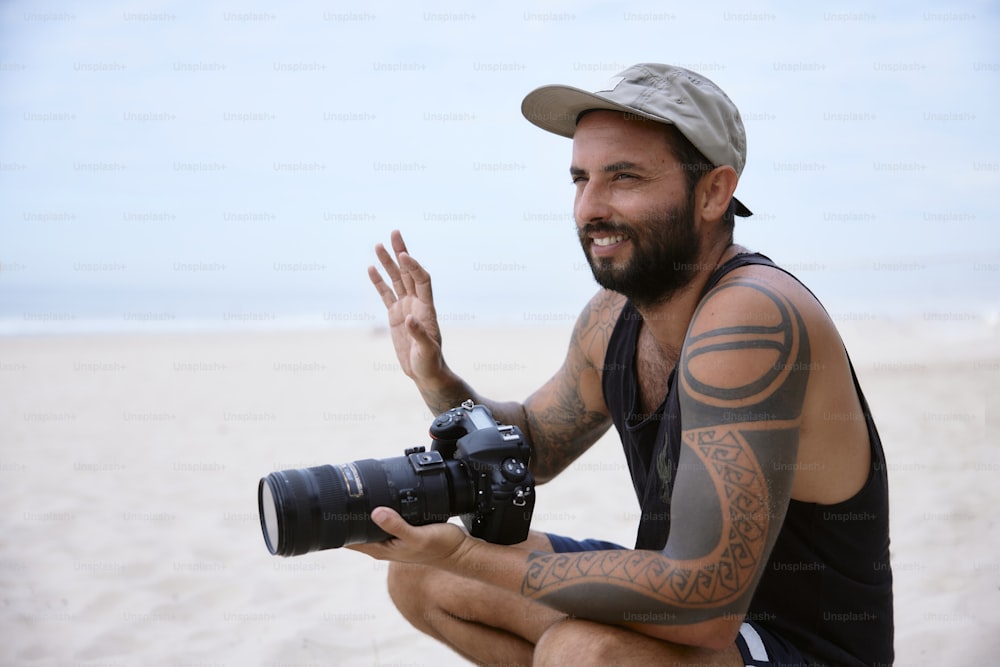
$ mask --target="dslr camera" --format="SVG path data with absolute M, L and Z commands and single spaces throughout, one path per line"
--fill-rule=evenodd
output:
M 352 544 L 382 541 L 391 537 L 371 522 L 370 511 L 379 505 L 394 508 L 413 526 L 446 522 L 451 516 L 459 516 L 471 535 L 496 544 L 514 544 L 527 539 L 534 503 L 534 479 L 528 468 L 531 447 L 517 426 L 499 424 L 487 407 L 469 401 L 437 416 L 430 427 L 431 450 L 422 446 L 406 449 L 402 457 L 360 460 L 348 463 L 272 472 L 260 480 L 258 487 L 258 506 L 264 541 L 272 555 L 290 556 Z

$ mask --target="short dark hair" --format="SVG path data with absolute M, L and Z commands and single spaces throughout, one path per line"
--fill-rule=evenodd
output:
M 668 146 L 675 158 L 680 163 L 685 179 L 689 198 L 693 198 L 695 188 L 703 176 L 717 167 L 710 161 L 673 125 L 664 124 L 666 137 Z M 724 228 L 727 226 L 731 235 L 735 220 L 735 203 L 731 201 L 730 205 L 722 220 Z

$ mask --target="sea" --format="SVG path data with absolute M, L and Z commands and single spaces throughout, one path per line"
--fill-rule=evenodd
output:
M 364 275 L 301 283 L 292 286 L 230 285 L 223 287 L 120 284 L 86 285 L 71 284 L 11 285 L 0 279 L 0 336 L 23 336 L 119 333 L 184 333 L 264 331 L 331 330 L 348 327 L 377 330 L 386 327 L 385 307 Z M 1000 325 L 1000 256 L 966 261 L 833 262 L 809 261 L 783 264 L 815 293 L 835 321 L 899 321 L 967 334 L 997 332 Z M 435 282 L 435 300 L 442 327 L 571 327 L 596 286 L 588 274 L 578 270 L 541 276 L 527 272 L 496 273 L 464 281 L 460 271 L 450 271 Z

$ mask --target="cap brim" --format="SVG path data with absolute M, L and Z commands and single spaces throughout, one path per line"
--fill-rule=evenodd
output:
M 661 123 L 672 124 L 669 120 L 623 105 L 612 102 L 597 94 L 574 87 L 561 85 L 548 85 L 533 90 L 522 100 L 521 111 L 526 119 L 543 130 L 568 138 L 573 138 L 579 117 L 584 111 L 599 110 L 617 111 L 631 114 Z M 752 213 L 744 204 L 734 197 L 734 215 L 748 218 Z
M 569 86 L 557 85 L 551 85 L 538 88 L 528 94 L 522 102 L 521 111 L 525 118 L 542 129 L 570 139 L 575 133 L 577 120 L 583 111 L 596 110 L 618 111 L 631 114 L 661 123 L 671 124 L 669 120 L 623 105 L 612 102 L 597 94 Z

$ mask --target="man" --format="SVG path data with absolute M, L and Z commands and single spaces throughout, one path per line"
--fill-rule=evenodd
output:
M 574 215 L 582 247 L 601 289 L 581 311 L 562 369 L 522 403 L 493 401 L 479 395 L 448 367 L 443 357 L 429 274 L 410 256 L 399 232 L 392 233 L 392 253 L 380 245 L 375 250 L 392 286 L 372 267 L 369 275 L 386 305 L 397 356 L 432 411 L 442 412 L 469 398 L 490 407 L 498 421 L 519 425 L 533 446 L 532 470 L 541 483 L 560 473 L 614 424 L 622 440 L 642 511 L 635 551 L 604 542 L 532 532 L 525 543 L 512 547 L 489 544 L 448 523 L 413 528 L 389 508 L 374 509 L 371 519 L 395 539 L 351 548 L 390 561 L 389 591 L 403 615 L 416 627 L 476 662 L 510 664 L 889 665 L 894 657 L 886 468 L 877 432 L 834 323 L 806 287 L 765 258 L 733 244 L 734 217 L 751 214 L 733 195 L 746 159 L 745 135 L 738 111 L 726 95 L 704 76 L 676 67 L 644 63 L 628 69 L 595 94 L 564 86 L 543 87 L 526 96 L 521 110 L 536 126 L 573 139 L 570 173 L 575 187 Z

